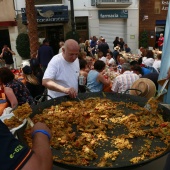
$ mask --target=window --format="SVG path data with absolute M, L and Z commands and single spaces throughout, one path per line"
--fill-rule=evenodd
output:
M 62 4 L 62 0 L 35 0 L 35 5 L 44 5 L 49 4 L 47 5 L 52 4 Z
M 77 17 L 75 18 L 76 24 L 76 30 L 87 30 L 88 28 L 88 20 L 87 19 L 89 18 L 85 17 Z
M 159 0 L 155 0 L 155 4 L 154 13 L 156 14 L 160 14 L 161 8 L 161 1 Z

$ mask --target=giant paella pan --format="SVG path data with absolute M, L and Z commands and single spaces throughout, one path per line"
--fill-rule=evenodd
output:
M 53 136 L 51 144 L 53 155 L 53 163 L 55 165 L 69 169 L 99 169 L 103 170 L 108 169 L 132 169 L 150 162 L 163 156 L 169 152 L 170 136 L 170 111 L 162 105 L 158 106 L 157 113 L 153 113 L 143 108 L 147 101 L 145 98 L 125 94 L 111 93 L 85 93 L 78 96 L 81 101 L 77 99 L 72 99 L 67 96 L 49 100 L 32 107 L 33 112 L 30 117 L 34 122 L 41 121 L 46 123 L 51 129 Z M 30 131 L 28 128 L 24 133 L 26 137 Z M 30 139 L 26 138 L 28 144 L 32 140 Z M 19 131 L 19 138 L 23 137 Z

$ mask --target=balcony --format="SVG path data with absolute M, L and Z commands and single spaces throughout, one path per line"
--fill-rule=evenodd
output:
M 96 3 L 96 7 L 101 8 L 124 8 L 130 6 L 132 4 L 132 0 L 97 0 L 95 1 Z M 94 2 L 94 0 L 92 1 Z

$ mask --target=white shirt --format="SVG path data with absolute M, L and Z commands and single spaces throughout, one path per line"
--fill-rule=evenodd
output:
M 102 56 L 104 57 L 99 58 L 99 60 L 102 60 L 105 64 L 106 62 L 106 57 Z
M 62 52 L 62 50 L 63 46 L 59 49 L 58 54 Z
M 108 63 L 112 65 L 112 64 L 116 64 L 115 60 L 112 58 L 111 58 Z
M 154 62 L 154 59 L 152 58 L 143 57 L 142 61 L 142 65 L 143 63 L 144 65 L 152 67 Z
M 114 59 L 112 58 L 108 59 L 107 58 L 106 63 L 109 65 L 115 65 L 116 63 Z
M 161 60 L 158 60 L 156 58 L 153 64 L 153 67 L 159 72 L 160 72 L 161 62 Z
M 78 92 L 78 78 L 80 69 L 79 66 L 79 62 L 77 58 L 73 63 L 71 63 L 66 61 L 63 56 L 61 52 L 60 54 L 54 56 L 49 63 L 47 68 L 44 74 L 43 80 L 44 79 L 51 79 L 55 81 L 58 84 L 67 88 L 71 87 L 75 88 Z M 59 92 L 53 91 L 48 89 L 48 95 L 49 95 L 53 98 L 66 95 L 67 94 Z

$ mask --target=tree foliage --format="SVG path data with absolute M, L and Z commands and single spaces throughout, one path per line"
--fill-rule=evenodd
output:
M 73 39 L 77 41 L 78 43 L 79 39 L 79 34 L 76 32 L 68 31 L 70 32 L 67 32 L 66 36 L 66 40 L 69 39 Z
M 140 40 L 139 41 L 140 47 L 148 48 L 148 32 L 146 31 L 142 31 L 144 32 L 141 32 L 140 36 Z
M 16 43 L 16 48 L 18 53 L 21 57 L 23 59 L 30 59 L 30 44 L 28 34 L 22 33 L 21 33 L 17 36 Z

